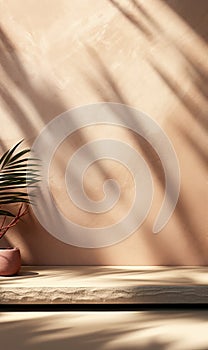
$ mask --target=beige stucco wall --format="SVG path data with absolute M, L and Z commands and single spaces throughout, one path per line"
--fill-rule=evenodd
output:
M 181 187 L 179 199 L 176 209 L 168 224 L 158 235 L 152 235 L 152 226 L 162 201 L 164 192 L 164 180 L 163 171 L 155 154 L 147 144 L 132 132 L 125 131 L 118 127 L 89 127 L 81 130 L 67 139 L 60 152 L 67 148 L 71 154 L 87 140 L 92 140 L 110 135 L 115 138 L 126 141 L 142 154 L 150 167 L 154 182 L 155 192 L 151 211 L 142 226 L 127 239 L 111 247 L 96 249 L 87 249 L 74 247 L 57 240 L 42 228 L 32 213 L 12 231 L 8 232 L 6 237 L 7 243 L 20 246 L 24 264 L 101 264 L 105 265 L 174 264 L 208 264 L 208 230 L 207 133 L 208 93 L 207 32 L 208 2 L 187 0 L 176 1 L 146 0 L 125 1 L 107 0 L 1 0 L 0 5 L 0 16 L 1 26 L 0 39 L 1 145 L 2 151 L 23 137 L 30 146 L 44 126 L 55 117 L 68 109 L 86 104 L 104 101 L 111 101 L 127 104 L 146 113 L 159 123 L 172 141 L 180 163 L 181 173 Z M 99 226 L 110 224 L 119 220 L 129 207 L 133 194 L 133 184 L 132 179 L 126 168 L 112 161 L 105 160 L 87 170 L 85 187 L 88 194 L 94 200 L 102 199 L 102 183 L 107 175 L 116 178 L 121 185 L 124 201 L 110 212 L 98 215 L 81 212 L 67 199 L 62 181 L 63 165 L 54 161 L 51 171 L 51 189 L 61 210 L 73 221 L 88 226 L 93 224 Z M 104 171 L 99 173 L 101 166 Z

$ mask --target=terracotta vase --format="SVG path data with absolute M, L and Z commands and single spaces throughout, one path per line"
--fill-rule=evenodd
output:
M 13 247 L 15 248 L 0 248 L 0 276 L 9 276 L 17 274 L 20 269 L 21 265 L 21 257 L 19 248 Z

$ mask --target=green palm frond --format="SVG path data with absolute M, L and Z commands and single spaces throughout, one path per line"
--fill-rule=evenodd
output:
M 3 155 L 0 159 L 0 163 L 2 166 L 3 167 L 7 164 L 8 164 L 12 156 L 17 148 L 23 141 L 22 139 L 21 141 L 20 141 L 14 146 L 3 154 Z
M 36 187 L 40 179 L 39 170 L 36 168 L 41 165 L 37 163 L 39 161 L 35 158 L 23 157 L 31 151 L 28 148 L 17 152 L 17 148 L 24 141 L 22 140 L 10 149 L 4 153 L 0 159 L 0 205 L 22 203 L 30 203 L 27 191 L 26 190 L 27 187 Z M 5 210 L 0 210 L 0 215 L 13 216 L 12 212 Z
M 0 210 L 0 216 L 4 216 L 15 217 L 15 215 L 7 210 Z

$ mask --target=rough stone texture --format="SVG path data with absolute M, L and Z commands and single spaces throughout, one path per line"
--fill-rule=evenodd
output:
M 140 303 L 204 303 L 208 302 L 208 281 L 207 274 L 208 272 L 206 267 L 102 267 L 91 266 L 69 267 L 41 267 L 29 266 L 23 268 L 18 276 L 10 277 L 0 277 L 0 304 L 51 304 L 72 303 L 76 304 L 83 303 L 99 303 L 103 304 L 108 303 L 125 303 L 129 304 Z

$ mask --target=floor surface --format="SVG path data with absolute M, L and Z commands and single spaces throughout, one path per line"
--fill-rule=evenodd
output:
M 166 311 L 112 312 L 13 312 L 0 313 L 0 336 L 2 349 L 9 350 L 76 350 L 164 350 L 208 350 L 208 311 L 194 310 L 196 311 Z

